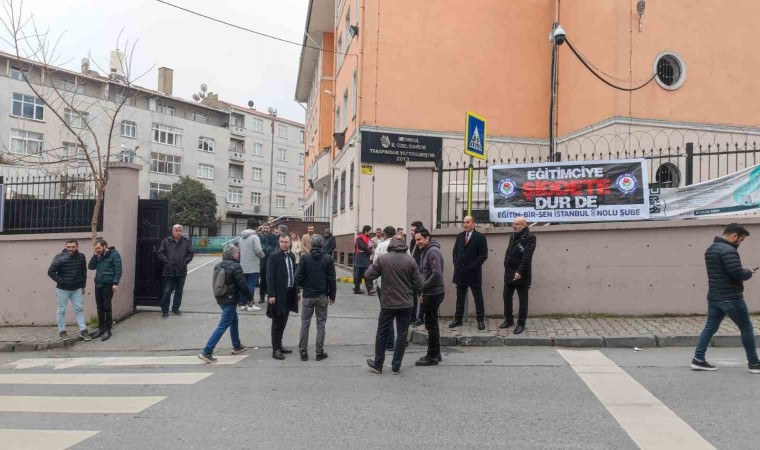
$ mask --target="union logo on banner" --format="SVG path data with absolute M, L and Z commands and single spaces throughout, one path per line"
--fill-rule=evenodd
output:
M 638 181 L 636 177 L 629 173 L 626 173 L 619 176 L 616 181 L 616 185 L 618 190 L 622 193 L 627 195 L 633 193 L 636 189 L 638 185 Z

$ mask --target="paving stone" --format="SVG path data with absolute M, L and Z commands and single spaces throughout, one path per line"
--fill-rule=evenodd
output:
M 504 346 L 504 338 L 498 336 L 488 335 L 473 335 L 471 336 L 462 336 L 457 339 L 457 345 L 462 346 Z
M 17 352 L 29 352 L 36 351 L 37 349 L 37 345 L 39 344 L 32 342 L 19 342 L 14 345 L 14 351 Z
M 504 340 L 504 345 L 509 346 L 554 346 L 554 339 L 550 337 L 528 336 L 524 337 L 510 336 Z
M 700 335 L 657 335 L 658 347 L 696 347 Z
M 598 336 L 594 337 L 589 336 L 585 337 L 575 337 L 557 336 L 554 340 L 555 346 L 560 347 L 604 347 L 604 339 Z
M 0 352 L 13 352 L 14 350 L 14 343 L 8 342 L 2 342 L 4 343 L 0 343 Z
M 657 347 L 657 342 L 654 335 L 650 335 L 648 336 L 604 336 L 605 346 L 611 348 L 632 348 L 636 347 L 643 348 L 652 348 Z

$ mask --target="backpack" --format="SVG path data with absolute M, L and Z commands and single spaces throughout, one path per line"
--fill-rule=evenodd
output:
M 223 297 L 227 294 L 228 288 L 226 281 L 226 271 L 219 263 L 214 268 L 212 282 L 212 286 L 213 292 L 215 297 Z

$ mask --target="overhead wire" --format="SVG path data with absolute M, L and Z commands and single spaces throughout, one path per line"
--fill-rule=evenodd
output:
M 646 86 L 650 83 L 657 77 L 657 73 L 655 73 L 645 82 L 637 87 L 629 88 L 624 87 L 616 85 L 607 80 L 595 71 L 585 59 L 583 58 L 575 47 L 570 39 L 566 37 L 565 40 L 571 50 L 581 63 L 597 78 L 609 86 L 620 91 L 631 92 L 641 89 Z

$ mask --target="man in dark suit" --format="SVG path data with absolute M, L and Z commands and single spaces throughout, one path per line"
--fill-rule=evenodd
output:
M 271 336 L 272 340 L 273 358 L 280 360 L 284 359 L 284 354 L 292 353 L 292 350 L 287 349 L 282 346 L 282 338 L 288 318 L 290 312 L 298 313 L 298 305 L 299 297 L 295 274 L 296 267 L 295 258 L 291 251 L 290 236 L 286 233 L 279 236 L 279 249 L 270 254 L 267 263 L 267 285 L 268 303 L 267 314 L 272 320 Z
M 476 316 L 479 331 L 485 329 L 484 314 L 484 303 L 482 291 L 482 266 L 488 256 L 488 249 L 486 237 L 474 229 L 476 225 L 473 216 L 466 216 L 463 221 L 464 231 L 457 236 L 453 252 L 454 275 L 453 280 L 457 287 L 457 301 L 454 321 L 449 324 L 449 328 L 462 327 L 466 296 L 468 288 L 472 291 L 476 309 Z
M 519 308 L 517 325 L 513 331 L 516 336 L 524 331 L 528 308 L 528 293 L 532 279 L 532 257 L 536 247 L 536 237 L 530 232 L 525 217 L 517 217 L 513 224 L 514 233 L 510 237 L 509 243 L 505 254 L 504 265 L 505 270 L 503 295 L 505 320 L 499 328 L 508 328 L 514 325 L 513 308 L 513 297 L 516 290 L 519 298 Z

